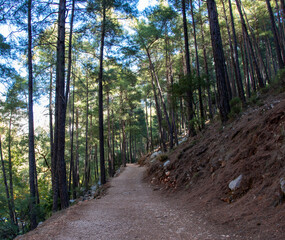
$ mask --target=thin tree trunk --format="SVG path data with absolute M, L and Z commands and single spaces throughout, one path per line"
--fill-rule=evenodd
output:
M 249 64 L 248 59 L 245 48 L 244 43 L 243 45 L 241 41 L 240 47 L 241 45 L 241 52 L 243 64 L 243 68 L 245 81 L 246 85 L 247 98 L 250 98 L 251 96 L 250 82 L 249 77 Z
M 153 151 L 153 137 L 152 122 L 152 102 L 150 99 L 150 108 L 149 106 L 150 110 L 150 150 Z
M 11 203 L 10 195 L 8 186 L 6 174 L 4 160 L 3 158 L 2 147 L 1 134 L 0 137 L 0 149 L 1 163 L 2 167 L 3 179 L 5 187 L 6 193 L 7 202 L 9 210 L 10 219 L 12 224 L 15 225 L 16 225 L 14 217 L 14 213 Z
M 40 199 L 39 195 L 38 182 L 37 167 L 36 160 L 35 163 L 35 174 L 34 172 L 35 178 L 35 185 L 36 199 L 36 204 L 40 204 Z
M 52 183 L 53 199 L 53 206 L 52 208 L 53 212 L 57 211 L 58 209 L 58 178 L 56 170 L 56 165 L 55 150 L 54 145 L 55 147 L 54 140 L 53 121 L 53 119 L 52 114 L 53 116 L 52 104 L 53 78 L 53 70 L 51 66 L 50 71 L 50 84 L 49 103 L 49 116 L 50 136 L 50 144 L 51 164 Z
M 71 191 L 71 185 L 72 185 L 74 184 L 74 178 L 76 177 L 74 163 L 74 150 L 73 152 L 74 146 L 74 128 L 75 110 L 75 90 L 74 92 L 75 86 L 75 80 L 73 80 L 73 97 L 72 101 L 73 103 L 72 112 L 71 129 L 71 140 L 70 159 L 70 169 L 69 186 L 69 191 Z M 72 188 L 72 193 L 75 189 L 73 185 Z M 73 184 L 72 184 L 72 180 L 73 180 Z M 74 195 L 73 193 L 72 196 Z
M 266 44 L 268 48 L 269 52 L 269 56 L 272 62 L 274 73 L 275 76 L 277 73 L 277 67 L 274 60 L 275 58 L 274 59 L 272 51 L 272 47 L 271 45 L 268 37 L 266 37 L 266 40 L 267 44 Z
M 123 167 L 126 167 L 126 138 L 125 134 L 126 136 L 125 131 L 125 120 L 121 120 L 122 137 L 122 149 L 121 153 L 122 163 Z
M 108 148 L 108 163 L 109 177 L 113 177 L 112 159 L 112 155 L 111 140 L 111 131 L 110 114 L 110 102 L 109 91 L 107 91 L 107 117 L 108 133 L 108 138 L 107 142 Z
M 278 59 L 279 68 L 282 69 L 284 66 L 284 62 L 282 58 L 282 52 L 284 57 L 284 50 L 283 52 L 281 46 L 281 45 L 279 40 L 275 23 L 275 21 L 273 13 L 269 0 L 266 0 L 266 2 L 270 18 L 271 22 L 271 27 L 273 34 L 275 44 L 276 52 Z
M 104 124 L 103 120 L 104 116 L 103 109 L 103 66 L 104 51 L 105 35 L 106 13 L 105 0 L 103 0 L 102 5 L 103 14 L 102 12 L 101 32 L 100 51 L 100 59 L 99 76 L 99 80 L 98 78 L 99 84 L 99 132 L 100 152 L 100 174 L 101 184 L 105 184 L 106 182 L 105 164 L 104 151 Z
M 75 153 L 76 151 L 75 160 L 75 164 L 73 174 L 73 198 L 76 199 L 77 193 L 76 194 L 76 189 L 79 185 L 79 115 L 78 108 L 76 108 L 76 121 L 75 125 L 76 129 L 76 148 Z
M 154 77 L 158 90 L 162 106 L 163 106 L 163 108 L 166 120 L 169 129 L 170 141 L 170 149 L 173 149 L 173 131 L 172 126 L 170 122 L 168 113 L 166 107 L 163 97 L 162 89 L 161 88 L 158 77 L 155 71 L 154 66 L 152 62 L 150 54 L 148 49 L 146 47 L 146 50 L 150 66 L 150 72 L 151 70 Z
M 10 200 L 11 206 L 13 210 L 14 223 L 17 225 L 17 219 L 15 211 L 14 197 L 13 184 L 13 173 L 12 160 L 11 149 L 12 139 L 11 135 L 12 127 L 12 111 L 10 114 L 9 124 L 8 137 L 8 154 L 9 178 L 9 182 L 10 198 L 11 196 Z
M 265 86 L 264 83 L 256 58 L 254 53 L 253 46 L 250 36 L 249 36 L 247 28 L 243 15 L 240 3 L 240 0 L 235 0 L 239 13 L 243 30 L 244 33 L 247 40 L 249 44 L 249 48 L 251 56 L 252 56 L 253 64 L 255 71 L 257 75 L 257 79 L 259 84 L 259 87 L 262 88 Z
M 150 70 L 151 76 L 151 82 L 154 95 L 156 110 L 158 120 L 158 124 L 160 136 L 160 140 L 161 146 L 163 151 L 166 152 L 167 150 L 165 142 L 164 137 L 162 130 L 162 119 L 160 107 L 159 102 L 157 98 L 157 95 L 155 87 L 153 72 L 154 71 Z
M 35 212 L 36 200 L 35 177 L 35 159 L 34 136 L 34 129 L 33 106 L 33 77 L 32 54 L 32 17 L 31 13 L 32 7 L 32 0 L 28 0 L 28 54 L 29 88 L 29 143 L 29 174 L 30 196 L 30 213 L 31 229 L 35 229 L 37 225 L 36 213 Z M 14 209 L 13 197 L 12 174 L 10 168 L 10 178 L 11 204 Z M 9 163 L 11 160 L 9 155 L 9 157 Z M 10 138 L 10 132 L 8 137 Z
M 183 23 L 184 37 L 185 53 L 186 63 L 187 77 L 189 81 L 189 88 L 187 91 L 188 114 L 189 134 L 189 136 L 192 136 L 196 135 L 193 119 L 194 119 L 193 102 L 193 94 L 192 90 L 193 86 L 192 85 L 191 74 L 190 57 L 189 48 L 188 31 L 186 13 L 186 9 L 185 0 L 182 0 L 182 7 Z
M 88 177 L 88 159 L 89 155 L 88 148 L 89 141 L 88 140 L 88 127 L 89 121 L 88 123 L 89 116 L 88 118 L 89 106 L 89 94 L 88 96 L 89 90 L 88 78 L 87 76 L 86 83 L 86 119 L 85 128 L 86 126 L 85 135 L 85 158 L 84 173 L 84 177 L 85 183 L 84 181 L 85 187 L 85 191 L 87 191 L 89 186 Z
M 240 66 L 239 62 L 238 49 L 237 38 L 236 34 L 235 27 L 234 19 L 232 9 L 231 0 L 228 1 L 229 5 L 229 9 L 230 13 L 232 30 L 233 36 L 233 41 L 234 45 L 233 46 L 233 56 L 232 54 L 233 59 L 233 63 L 235 72 L 236 80 L 239 96 L 239 97 L 244 105 L 246 103 L 244 92 L 242 81 Z M 229 35 L 230 37 L 230 32 Z
M 68 63 L 67 76 L 67 80 L 65 94 L 65 106 L 67 107 L 68 100 L 69 96 L 70 88 L 71 70 L 72 62 L 72 44 L 73 30 L 74 14 L 75 8 L 75 4 L 76 0 L 72 0 L 72 9 L 71 13 L 70 28 L 69 38 L 68 55 Z
M 146 115 L 145 113 L 146 118 L 145 116 L 146 122 L 147 137 L 146 146 L 146 151 L 149 152 L 149 133 L 148 118 L 148 112 L 147 103 L 147 99 L 145 99 L 145 109 Z
M 111 161 L 112 169 L 112 178 L 114 175 L 116 170 L 115 167 L 115 133 L 114 118 L 114 112 L 112 107 L 112 157 Z
M 197 76 L 199 81 L 198 83 L 198 87 L 199 105 L 200 109 L 201 123 L 203 129 L 205 126 L 204 106 L 203 105 L 202 93 L 200 79 L 200 66 L 198 52 L 198 47 L 196 33 L 196 27 L 194 15 L 193 5 L 193 1 L 191 0 L 190 1 L 191 12 L 192 18 L 192 24 L 194 35 L 195 54 L 196 56 L 196 66 Z
M 96 143 L 95 145 L 95 156 L 96 170 L 95 178 L 98 179 L 99 179 L 99 173 L 98 158 L 98 147 Z

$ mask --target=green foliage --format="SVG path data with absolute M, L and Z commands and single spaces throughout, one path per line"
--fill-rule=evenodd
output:
M 274 78 L 271 84 L 270 83 L 270 87 L 279 92 L 284 92 L 285 90 L 285 69 L 281 69 L 281 71 L 280 69 Z
M 0 219 L 0 239 L 5 240 L 7 240 L 14 239 L 17 234 L 17 227 L 9 221 L 4 219 Z
M 157 158 L 158 161 L 163 162 L 164 162 L 168 160 L 168 155 L 166 154 L 160 154 Z
M 240 99 L 241 98 L 236 97 L 234 98 L 230 101 L 230 104 L 231 110 L 229 114 L 229 118 L 234 118 L 240 114 L 242 110 L 242 103 Z
M 260 98 L 258 94 L 256 93 L 252 94 L 252 95 L 248 100 L 248 104 L 251 105 L 258 105 L 260 101 Z

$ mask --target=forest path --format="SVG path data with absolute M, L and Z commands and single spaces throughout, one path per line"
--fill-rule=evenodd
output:
M 37 239 L 35 240 L 56 239 L 64 240 L 73 239 L 100 239 L 105 240 L 142 239 L 161 240 L 171 239 L 175 240 L 184 239 L 191 240 L 240 239 L 234 235 L 229 234 L 227 229 L 221 228 L 218 229 L 205 221 L 196 213 L 190 210 L 177 199 L 173 196 L 167 196 L 154 189 L 146 183 L 143 179 L 145 168 L 133 164 L 129 164 L 119 176 L 111 180 L 111 186 L 108 191 L 107 195 L 101 198 L 88 201 L 75 205 L 53 217 L 31 232 L 16 239 Z

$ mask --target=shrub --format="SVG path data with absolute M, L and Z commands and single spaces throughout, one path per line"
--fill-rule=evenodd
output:
M 231 110 L 229 114 L 229 118 L 233 118 L 237 116 L 242 110 L 242 103 L 240 99 L 241 98 L 236 97 L 234 98 L 230 101 L 230 104 Z
M 157 159 L 158 160 L 161 162 L 164 162 L 168 160 L 168 155 L 164 154 L 162 154 L 158 156 Z

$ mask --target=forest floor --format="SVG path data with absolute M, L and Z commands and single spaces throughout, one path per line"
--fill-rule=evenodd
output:
M 104 239 L 108 240 L 113 239 L 119 240 L 126 239 L 154 239 L 167 240 L 171 239 L 176 240 L 181 239 L 194 240 L 198 240 L 246 239 L 240 237 L 227 226 L 221 226 L 213 225 L 206 220 L 189 206 L 183 194 L 179 193 L 175 194 L 170 194 L 166 192 L 160 191 L 149 184 L 145 179 L 146 167 L 141 167 L 129 163 L 122 173 L 117 177 L 112 179 L 107 194 L 98 199 L 93 199 L 88 201 L 80 202 L 63 211 L 57 213 L 32 231 L 20 237 L 16 238 L 20 240 L 34 239 L 32 240 L 58 239 L 62 240 L 75 239 Z
M 165 191 L 169 194 L 183 194 L 183 198 L 187 200 L 191 209 L 212 224 L 232 229 L 238 235 L 244 237 L 241 239 L 285 240 L 285 93 L 277 94 L 272 90 L 266 94 L 258 97 L 253 105 L 249 106 L 234 119 L 230 120 L 224 127 L 219 121 L 207 124 L 205 128 L 194 137 L 189 138 L 167 154 L 162 154 L 155 157 L 152 152 L 139 160 L 140 164 L 148 166 L 148 180 L 161 191 Z M 233 190 L 229 189 L 229 184 L 238 177 L 242 179 L 239 186 Z M 202 237 L 198 239 L 207 239 Z

